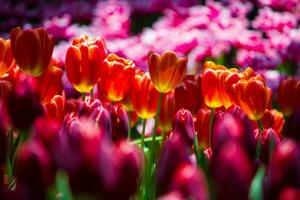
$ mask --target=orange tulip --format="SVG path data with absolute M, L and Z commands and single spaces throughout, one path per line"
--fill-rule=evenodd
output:
M 111 101 L 116 102 L 121 101 L 130 89 L 132 79 L 134 75 L 135 69 L 135 64 L 130 60 L 125 59 L 114 54 L 109 54 L 105 60 L 103 65 L 102 72 L 98 85 L 99 90 L 103 93 L 105 97 Z
M 40 95 L 41 101 L 44 104 L 46 104 L 51 101 L 52 97 L 53 97 L 60 94 L 62 90 L 62 81 L 61 81 L 63 74 L 63 70 L 54 66 L 51 66 L 45 73 L 40 76 L 36 77 L 37 87 L 37 89 Z
M 132 101 L 135 112 L 136 111 L 137 115 L 143 119 L 148 119 L 153 117 L 156 115 L 156 111 L 159 97 L 159 92 L 155 89 L 153 84 L 149 76 L 149 74 L 136 74 L 134 78 L 132 90 Z
M 10 34 L 11 40 L 11 45 L 12 49 L 16 62 L 21 69 L 27 74 L 34 76 L 40 75 L 47 69 L 51 59 L 54 46 L 54 38 L 47 33 L 46 29 L 42 28 L 31 29 L 23 30 L 19 27 L 12 29 Z
M 271 112 L 274 118 L 274 121 L 272 127 L 278 134 L 280 136 L 281 136 L 282 130 L 285 123 L 284 117 L 282 113 L 277 111 L 278 110 L 272 109 Z
M 286 116 L 290 116 L 294 111 L 297 107 L 300 107 L 300 81 L 289 77 L 288 79 L 281 81 L 280 85 L 278 89 L 278 97 L 277 95 L 278 102 L 280 109 L 283 113 Z
M 83 36 L 73 40 L 73 46 L 69 47 L 67 51 L 65 63 L 67 76 L 70 82 L 74 87 L 78 91 L 82 93 L 87 93 L 92 90 L 92 89 L 97 82 L 100 76 L 101 66 L 107 54 L 107 52 L 104 40 L 100 37 L 95 38 L 87 36 Z
M 15 63 L 15 61 L 12 53 L 11 44 L 10 40 L 5 40 L 0 37 L 0 77 L 1 77 L 13 67 Z
M 265 110 L 269 105 L 271 97 L 271 89 L 267 87 L 262 77 L 260 76 L 254 76 L 256 77 L 252 77 L 248 80 L 243 79 L 239 81 L 235 84 L 233 86 L 236 96 L 238 100 L 238 104 L 243 110 L 251 120 L 261 120 L 264 115 Z
M 180 84 L 184 77 L 185 77 L 187 68 L 187 58 L 177 58 L 176 54 L 174 52 L 170 51 L 166 51 L 161 55 L 153 52 L 149 52 L 148 57 L 148 64 L 150 76 L 155 88 L 160 92 L 162 93 L 166 93 L 170 91 L 175 88 L 178 84 Z
M 204 98 L 204 101 L 207 106 L 211 108 L 217 108 L 222 106 L 223 104 L 221 100 L 221 98 L 219 90 L 219 83 L 218 74 L 216 70 L 210 69 L 206 69 L 208 70 L 205 70 L 202 76 L 202 94 Z
M 171 130 L 172 128 L 172 120 L 175 113 L 175 101 L 174 92 L 171 91 L 163 96 L 160 113 L 159 116 L 158 125 L 161 130 L 162 131 L 167 132 Z
M 59 120 L 57 121 L 62 122 L 64 118 L 65 114 L 65 103 L 66 105 L 65 99 L 64 97 L 60 95 L 57 95 L 53 97 L 50 102 L 49 102 L 44 106 L 46 115 L 47 118 Z

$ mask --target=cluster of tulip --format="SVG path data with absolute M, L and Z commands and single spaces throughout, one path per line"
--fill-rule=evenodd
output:
M 0 199 L 158 199 L 162 200 L 179 199 L 195 199 L 199 200 L 214 199 L 297 199 L 300 194 L 300 136 L 299 132 L 300 106 L 300 81 L 293 78 L 289 78 L 281 82 L 277 94 L 272 96 L 272 91 L 266 84 L 264 78 L 250 68 L 240 71 L 235 68 L 227 68 L 209 61 L 204 63 L 200 74 L 186 75 L 188 60 L 170 51 L 166 51 L 160 55 L 154 52 L 148 54 L 148 72 L 141 71 L 133 61 L 108 52 L 103 38 L 86 36 L 74 39 L 72 44 L 67 50 L 65 62 L 61 63 L 52 58 L 54 40 L 44 28 L 28 29 L 14 28 L 10 34 L 10 40 L 0 39 Z M 149 122 L 154 118 L 154 125 Z

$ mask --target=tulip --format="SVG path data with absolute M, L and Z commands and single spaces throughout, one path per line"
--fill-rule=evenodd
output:
M 172 128 L 172 120 L 175 113 L 175 102 L 174 93 L 170 92 L 172 93 L 169 93 L 165 94 L 162 100 L 161 109 L 158 122 L 158 126 L 163 133 L 170 131 Z
M 170 190 L 176 191 L 180 191 L 186 199 L 191 198 L 197 200 L 208 200 L 209 196 L 208 189 L 205 177 L 202 171 L 194 165 L 185 163 L 178 167 L 172 180 L 172 182 L 170 186 Z
M 199 146 L 203 146 L 204 148 L 208 148 L 209 146 L 209 132 L 210 110 L 206 108 L 202 108 L 201 110 L 200 108 L 196 115 L 195 124 L 195 131 L 197 132 L 198 142 Z
M 86 98 L 85 101 L 81 102 L 80 101 L 80 106 L 78 114 L 80 116 L 84 116 L 89 117 L 95 109 L 96 109 L 101 106 L 102 106 L 100 101 L 98 99 L 94 99 L 90 97 Z
M 290 116 L 293 112 L 295 109 L 300 107 L 300 81 L 289 77 L 288 79 L 284 80 L 281 81 L 279 86 L 278 91 L 277 98 L 280 109 L 283 113 L 286 116 Z
M 118 140 L 127 138 L 128 134 L 129 125 L 128 120 L 127 111 L 126 113 L 125 109 L 120 106 L 112 106 L 110 109 L 110 114 L 112 125 L 112 137 L 113 141 L 118 141 Z
M 62 90 L 62 81 L 61 81 L 63 74 L 63 70 L 54 66 L 50 66 L 41 76 L 36 77 L 37 89 L 39 93 L 41 100 L 41 101 L 44 105 L 50 102 L 53 97 L 60 94 Z
M 204 98 L 204 101 L 207 106 L 211 108 L 217 108 L 222 106 L 223 105 L 221 99 L 221 97 L 218 90 L 218 84 L 219 86 L 218 80 L 218 76 L 216 71 L 212 69 L 209 69 L 205 70 L 202 76 L 202 94 Z
M 47 33 L 46 29 L 42 28 L 31 29 L 23 30 L 19 27 L 18 27 L 11 30 L 10 34 L 12 51 L 15 58 L 16 62 L 21 69 L 27 74 L 34 76 L 40 76 L 43 72 L 47 70 L 49 64 L 51 59 L 54 46 L 54 38 Z
M 264 132 L 260 133 L 259 129 L 256 129 L 254 133 L 257 144 L 260 136 L 259 135 L 261 134 L 261 144 L 262 145 L 261 148 L 260 160 L 266 164 L 267 166 L 272 155 L 272 151 L 280 142 L 280 140 L 276 132 L 271 128 L 267 129 L 264 129 Z
M 202 76 L 187 75 L 179 86 L 175 88 L 175 94 L 176 110 L 178 110 L 182 108 L 184 108 L 188 110 L 194 114 L 199 110 L 203 103 L 203 97 L 201 92 L 198 92 L 202 90 L 201 89 Z M 188 97 L 190 98 L 185 98 Z
M 21 81 L 15 85 L 15 88 L 10 92 L 8 104 L 8 110 L 14 126 L 17 128 L 22 129 L 29 129 L 36 118 L 42 115 L 43 115 L 43 109 L 41 104 L 40 103 L 38 95 L 36 91 L 36 89 L 35 82 L 30 78 Z
M 116 170 L 117 176 L 117 180 L 114 186 L 106 199 L 125 200 L 130 199 L 130 197 L 136 193 L 138 189 L 138 185 L 141 172 L 144 165 L 143 155 L 140 149 L 135 145 L 130 143 L 123 139 L 117 146 L 115 157 L 117 165 Z
M 1 77 L 7 72 L 14 66 L 15 62 L 12 52 L 11 45 L 11 41 L 9 40 L 4 40 L 4 39 L 0 37 L 0 53 L 1 51 L 0 58 L 0 77 Z
M 282 113 L 277 111 L 276 109 L 272 109 L 271 112 L 274 118 L 274 123 L 273 121 L 272 127 L 275 131 L 277 133 L 281 136 L 282 130 L 285 123 L 285 121 L 284 117 Z
M 182 194 L 180 192 L 176 191 L 174 191 L 159 197 L 158 200 L 184 200 L 187 198 L 184 198 Z
M 67 51 L 65 63 L 67 76 L 70 82 L 78 92 L 82 93 L 86 93 L 90 92 L 99 79 L 101 73 L 103 62 L 107 55 L 107 50 L 103 38 L 99 37 L 95 38 L 87 36 L 82 36 L 82 37 L 74 39 L 72 46 L 69 47 Z
M 295 188 L 289 187 L 284 189 L 280 192 L 280 194 L 278 200 L 298 200 L 300 195 L 300 190 L 299 188 Z
M 212 150 L 216 155 L 224 145 L 229 142 L 236 142 L 241 145 L 241 146 L 246 147 L 247 142 L 248 142 L 245 134 L 244 129 L 240 120 L 229 113 L 225 113 L 221 118 L 216 120 L 214 126 L 212 137 Z
M 21 200 L 22 199 L 46 199 L 47 191 L 47 187 L 53 182 L 54 178 L 52 172 L 52 165 L 51 160 L 47 152 L 44 148 L 42 144 L 37 140 L 32 140 L 22 145 L 17 155 L 16 168 L 16 176 L 17 180 L 16 190 Z
M 159 97 L 159 93 L 154 87 L 152 83 L 148 74 L 136 74 L 133 82 L 132 93 L 132 102 L 135 112 L 136 110 L 137 115 L 143 119 L 147 119 L 151 118 L 155 116 Z
M 132 78 L 134 77 L 135 69 L 135 64 L 130 60 L 125 59 L 114 54 L 109 54 L 105 60 L 104 59 L 104 63 L 102 67 L 102 74 L 98 83 L 98 87 L 99 91 L 103 93 L 105 97 L 111 101 L 116 102 L 121 101 L 125 96 L 129 90 L 132 82 Z
M 45 113 L 47 118 L 59 120 L 57 121 L 62 122 L 65 116 L 65 105 L 66 103 L 64 97 L 63 97 L 59 95 L 55 95 L 51 100 L 51 101 L 44 106 L 45 108 Z
M 174 137 L 169 140 L 166 141 L 163 145 L 162 149 L 157 166 L 157 180 L 156 178 L 157 184 L 157 191 L 159 195 L 165 193 L 170 185 L 172 180 L 171 180 L 176 171 L 177 168 L 183 163 L 189 163 L 190 161 L 189 157 L 188 150 L 182 140 L 178 137 Z
M 165 51 L 162 55 L 156 54 L 158 53 L 150 52 L 148 54 L 148 64 L 150 76 L 154 86 L 156 90 L 162 93 L 166 93 L 170 91 L 180 84 L 184 77 L 185 77 L 187 68 L 187 62 L 188 62 L 186 58 L 177 58 L 177 56 L 174 52 L 170 51 Z
M 261 76 L 251 77 L 248 81 L 244 80 L 241 80 L 235 84 L 233 86 L 238 100 L 238 104 L 243 110 L 251 120 L 257 120 L 255 121 L 262 119 L 265 111 L 269 105 L 271 98 L 271 89 L 267 87 L 262 77 Z
M 116 169 L 114 165 L 113 156 L 115 153 L 108 140 L 103 137 L 103 133 L 101 133 L 96 122 L 90 119 L 83 117 L 79 119 L 71 115 L 66 115 L 63 126 L 62 132 L 59 136 L 59 141 L 57 146 L 56 144 L 56 159 L 59 167 L 67 171 L 69 178 L 71 188 L 75 195 L 79 195 L 83 193 L 87 193 L 95 198 L 102 194 L 107 187 L 111 187 L 115 182 L 115 178 L 116 174 L 114 173 Z
M 195 131 L 193 118 L 192 113 L 185 109 L 180 109 L 175 115 L 174 121 L 173 124 L 173 133 L 172 137 L 176 137 L 178 136 L 188 145 L 192 145 L 194 140 Z
M 268 170 L 268 183 L 269 183 L 267 195 L 267 199 L 275 199 L 275 197 L 278 197 L 280 190 L 286 187 L 295 187 L 300 188 L 300 167 L 299 169 L 300 161 L 300 148 L 298 143 L 291 139 L 288 139 L 278 144 L 274 151 Z
M 254 172 L 250 161 L 247 155 L 242 147 L 238 143 L 234 142 L 229 142 L 223 145 L 217 155 L 214 154 L 215 158 L 214 162 L 212 164 L 213 177 L 216 185 L 217 195 L 216 199 L 228 199 L 243 200 L 248 198 L 248 192 L 250 185 Z

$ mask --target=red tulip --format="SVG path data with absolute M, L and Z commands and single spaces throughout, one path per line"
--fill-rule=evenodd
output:
M 59 121 L 60 122 L 62 122 L 65 116 L 65 105 L 66 103 L 64 97 L 60 96 L 61 95 L 57 95 L 53 97 L 50 102 L 45 105 L 45 112 L 47 117 L 51 119 L 55 119 Z
M 82 93 L 86 93 L 90 92 L 99 79 L 103 62 L 107 55 L 107 50 L 103 38 L 99 37 L 95 38 L 87 36 L 82 36 L 82 37 L 74 39 L 72 46 L 68 48 L 65 61 L 67 76 L 69 80 L 76 90 Z
M 180 84 L 183 78 L 185 77 L 187 68 L 187 59 L 185 58 L 177 58 L 177 56 L 174 52 L 170 51 L 165 51 L 162 55 L 156 54 L 158 53 L 150 52 L 148 54 L 148 64 L 150 76 L 154 86 L 158 91 L 162 93 L 166 93 L 170 91 L 175 88 L 178 84 Z
M 143 119 L 147 119 L 151 118 L 155 116 L 159 97 L 159 93 L 154 87 L 152 83 L 148 74 L 136 74 L 133 82 L 132 95 L 132 102 L 135 112 L 136 110 L 137 115 Z
M 15 58 L 16 62 L 21 69 L 27 74 L 34 76 L 40 75 L 47 70 L 49 64 L 51 59 L 54 46 L 54 38 L 47 33 L 46 29 L 42 28 L 31 29 L 23 30 L 19 27 L 18 27 L 11 30 L 10 34 L 12 51 Z
M 45 104 L 49 103 L 54 96 L 60 94 L 62 90 L 62 81 L 61 81 L 63 74 L 63 70 L 54 66 L 52 66 L 47 70 L 40 76 L 36 77 L 37 89 L 39 93 L 41 100 L 42 103 Z
M 210 110 L 206 108 L 202 108 L 201 110 L 200 108 L 196 115 L 195 124 L 195 131 L 197 132 L 198 142 L 200 146 L 204 146 L 205 148 L 209 147 L 209 131 L 210 115 L 211 111 Z
M 288 79 L 281 81 L 279 86 L 278 91 L 277 98 L 280 109 L 283 113 L 286 116 L 290 116 L 293 112 L 295 109 L 300 107 L 300 81 L 289 77 Z
M 0 77 L 1 77 L 13 67 L 15 63 L 15 61 L 12 53 L 11 44 L 10 40 L 4 40 L 4 39 L 0 37 L 0 72 Z
M 184 108 L 188 110 L 194 114 L 196 114 L 198 110 L 199 110 L 203 103 L 203 97 L 201 91 L 202 78 L 201 76 L 187 75 L 179 86 L 175 88 L 175 92 L 176 110 L 178 110 L 182 108 Z
M 112 106 L 110 109 L 110 114 L 112 125 L 112 138 L 115 142 L 116 141 L 127 138 L 128 136 L 128 128 L 129 130 L 128 123 L 128 118 L 127 113 L 124 108 L 123 108 L 120 106 Z
M 179 136 L 186 144 L 190 146 L 193 144 L 195 132 L 194 123 L 192 113 L 185 109 L 180 109 L 175 115 L 173 125 L 173 133 L 172 137 L 177 137 Z
M 102 74 L 99 82 L 98 83 L 98 87 L 99 91 L 103 93 L 105 97 L 111 101 L 116 102 L 121 101 L 125 96 L 129 90 L 131 86 L 133 75 L 134 77 L 135 69 L 135 64 L 130 60 L 125 59 L 114 54 L 109 54 L 105 60 L 104 59 L 104 63 L 102 67 Z

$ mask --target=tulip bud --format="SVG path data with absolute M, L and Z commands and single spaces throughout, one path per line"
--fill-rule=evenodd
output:
M 162 93 L 166 93 L 170 91 L 175 88 L 178 84 L 180 84 L 184 77 L 185 77 L 187 68 L 187 58 L 178 58 L 176 54 L 174 52 L 170 51 L 165 51 L 162 55 L 156 54 L 158 53 L 150 52 L 148 54 L 148 64 L 150 76 L 154 86 L 156 90 Z
M 186 199 L 190 198 L 198 200 L 207 200 L 209 199 L 209 195 L 207 185 L 204 174 L 203 173 L 197 166 L 190 164 L 185 163 L 179 166 L 172 180 L 172 182 L 170 186 L 170 190 L 173 191 L 180 191 Z
M 109 109 L 111 109 L 110 114 L 112 125 L 112 137 L 113 141 L 118 141 L 116 140 L 124 139 L 128 137 L 128 128 L 129 130 L 128 123 L 128 118 L 127 113 L 125 110 L 125 109 L 120 106 L 113 106 Z
M 61 81 L 63 73 L 63 70 L 54 66 L 52 66 L 47 69 L 42 75 L 35 78 L 37 85 L 37 90 L 40 96 L 41 100 L 41 101 L 44 105 L 51 101 L 51 100 L 55 95 L 59 95 L 62 91 L 62 81 Z
M 51 167 L 52 167 L 50 158 L 47 152 L 39 141 L 35 140 L 31 140 L 21 146 L 21 148 L 18 153 L 17 157 L 16 168 L 16 176 L 17 180 L 16 190 L 19 194 L 21 199 L 46 199 L 47 187 L 53 182 L 54 178 L 52 175 L 52 171 Z
M 137 192 L 140 175 L 144 164 L 144 159 L 142 153 L 139 148 L 135 145 L 130 143 L 124 140 L 118 144 L 116 154 L 115 153 L 116 159 L 117 171 L 114 173 L 117 173 L 117 181 L 115 186 L 114 186 L 106 199 L 117 199 L 119 200 L 124 199 L 124 200 L 128 199 Z
M 4 40 L 4 39 L 0 37 L 0 53 L 1 51 L 0 58 L 0 77 L 1 77 L 7 72 L 14 66 L 15 62 L 12 52 L 11 45 L 11 41 L 9 40 Z
M 90 92 L 96 83 L 100 76 L 101 71 L 101 67 L 105 58 L 107 54 L 105 43 L 103 39 L 99 37 L 95 38 L 87 36 L 82 36 L 82 37 L 74 39 L 71 47 L 68 48 L 65 61 L 67 77 L 76 90 L 81 93 L 86 93 Z
M 16 128 L 23 129 L 29 129 L 34 121 L 36 117 L 43 115 L 43 109 L 40 103 L 37 93 L 35 89 L 35 84 L 32 79 L 29 78 L 22 81 L 18 82 L 14 89 L 11 92 L 9 96 L 8 108 L 13 124 Z
M 49 64 L 51 59 L 54 46 L 54 38 L 47 33 L 46 29 L 42 28 L 31 29 L 23 30 L 19 27 L 12 29 L 10 33 L 12 50 L 17 64 L 25 73 L 34 76 L 40 76 L 43 72 L 47 70 Z
M 217 199 L 230 199 L 243 200 L 248 198 L 248 192 L 252 178 L 254 174 L 253 168 L 249 160 L 247 155 L 242 147 L 238 143 L 234 142 L 228 142 L 222 146 L 220 150 L 216 156 L 212 166 L 213 176 L 216 185 L 217 195 Z
M 271 129 L 264 129 L 264 131 L 262 132 L 258 129 L 256 129 L 254 133 L 257 144 L 260 136 L 261 138 L 261 149 L 260 160 L 266 164 L 267 166 L 272 155 L 270 149 L 271 148 L 275 148 L 280 142 L 280 140 L 277 134 L 274 130 L 270 128 Z M 260 135 L 261 133 L 261 137 Z
M 129 90 L 131 85 L 132 79 L 135 73 L 135 64 L 130 60 L 125 59 L 114 54 L 109 54 L 106 59 L 105 58 L 101 71 L 102 69 L 102 74 L 98 83 L 98 89 L 103 93 L 105 97 L 111 101 L 116 102 L 121 101 L 125 96 Z
M 275 199 L 279 194 L 280 190 L 286 187 L 295 187 L 300 188 L 300 152 L 299 145 L 293 139 L 288 139 L 278 144 L 274 151 L 268 170 L 269 184 L 269 189 L 267 195 L 267 199 Z
M 173 133 L 172 137 L 177 137 L 177 134 L 187 145 L 191 146 L 193 144 L 195 132 L 193 117 L 190 111 L 189 111 L 185 109 L 180 109 L 175 115 L 175 117 L 173 125 Z
M 284 117 L 282 113 L 277 111 L 278 110 L 272 109 L 271 112 L 274 118 L 274 121 L 272 125 L 273 130 L 275 130 L 276 134 L 277 132 L 280 137 L 282 134 L 282 130 L 285 123 L 285 121 Z
M 195 131 L 197 132 L 198 142 L 200 146 L 205 146 L 203 147 L 208 148 L 209 146 L 209 133 L 210 115 L 211 111 L 209 109 L 205 108 L 201 109 L 200 108 L 196 115 L 195 124 Z
M 175 104 L 174 93 L 168 93 L 164 95 L 162 101 L 160 113 L 158 123 L 158 125 L 161 131 L 167 132 L 171 130 L 172 128 L 172 120 L 175 113 Z
M 167 190 L 169 186 L 171 183 L 171 179 L 179 165 L 183 163 L 188 163 L 190 162 L 189 157 L 186 146 L 183 142 L 179 137 L 174 137 L 169 140 L 166 141 L 163 146 L 162 149 L 157 167 L 157 190 L 158 194 L 163 194 L 168 191 Z
M 294 111 L 296 109 L 300 107 L 300 81 L 289 77 L 288 79 L 284 80 L 281 81 L 279 86 L 278 91 L 277 98 L 280 109 L 283 113 L 286 116 L 290 116 Z
M 200 76 L 191 75 L 187 75 L 179 86 L 175 88 L 175 92 L 176 110 L 178 110 L 182 108 L 184 108 L 190 111 L 191 113 L 196 114 L 198 110 L 199 110 L 203 103 L 203 97 L 201 92 L 201 87 L 202 77 Z M 188 97 L 190 98 L 185 98 Z
M 152 83 L 148 74 L 136 74 L 133 82 L 132 95 L 132 101 L 135 112 L 136 111 L 137 115 L 143 119 L 147 119 L 151 118 L 155 116 L 159 97 L 159 93 L 154 87 Z

